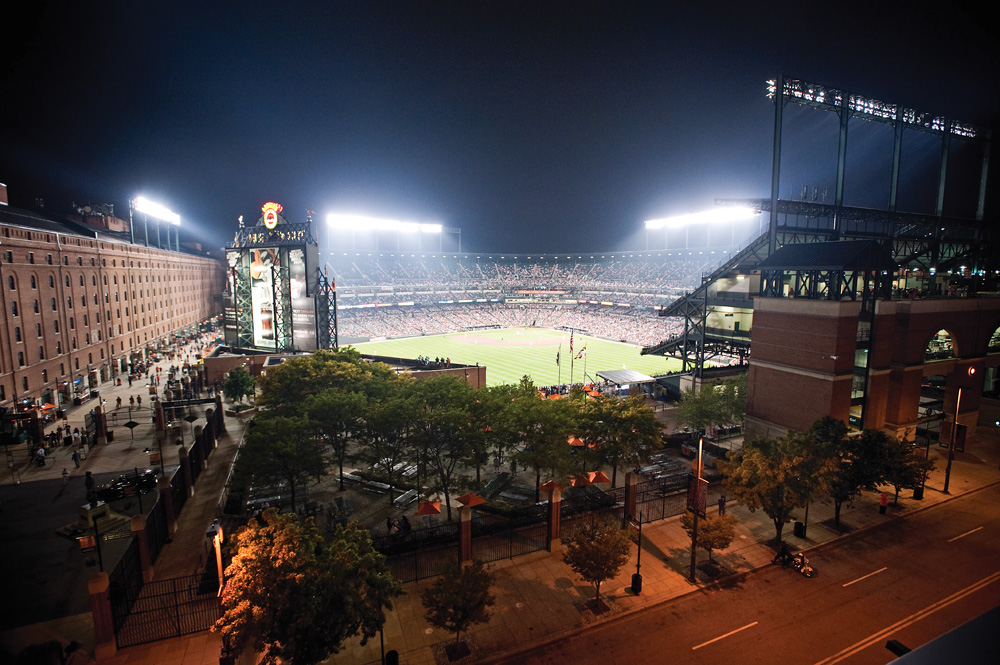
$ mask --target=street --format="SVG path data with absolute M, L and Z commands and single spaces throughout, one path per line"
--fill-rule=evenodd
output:
M 883 645 L 892 638 L 914 649 L 1000 603 L 1000 548 L 996 539 L 1000 526 L 1000 487 L 992 486 L 826 547 L 808 555 L 818 575 L 810 580 L 790 569 L 773 566 L 725 589 L 703 590 L 664 605 L 611 622 L 505 662 L 530 664 L 599 662 L 603 664 L 651 662 L 690 663 L 795 663 L 826 665 L 843 662 L 867 664 L 886 663 L 895 658 Z

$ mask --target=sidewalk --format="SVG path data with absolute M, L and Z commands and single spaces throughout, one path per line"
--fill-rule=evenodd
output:
M 601 592 L 613 610 L 597 618 L 581 608 L 593 595 L 593 588 L 576 577 L 558 553 L 540 552 L 494 563 L 496 600 L 490 623 L 474 627 L 465 637 L 474 652 L 461 663 L 499 663 L 543 644 L 571 636 L 592 625 L 614 621 L 629 614 L 712 586 L 725 578 L 710 579 L 702 569 L 697 570 L 697 585 L 688 581 L 690 540 L 677 517 L 643 526 L 642 593 L 636 597 L 630 589 L 636 551 L 616 579 L 603 583 Z M 793 548 L 811 549 L 903 516 L 1000 481 L 1000 440 L 991 429 L 979 428 L 976 443 L 955 457 L 950 480 L 951 495 L 942 494 L 946 461 L 943 448 L 931 448 L 931 456 L 937 460 L 922 501 L 913 500 L 910 490 L 900 494 L 899 507 L 890 506 L 887 516 L 879 513 L 879 494 L 866 493 L 850 507 L 844 507 L 840 521 L 852 530 L 845 535 L 824 524 L 834 515 L 831 504 L 814 503 L 810 508 L 806 539 L 794 538 L 790 523 L 782 534 Z M 454 640 L 454 635 L 427 625 L 419 595 L 434 579 L 404 585 L 404 591 L 387 617 L 384 633 L 385 650 L 398 650 L 401 664 L 426 665 L 444 662 L 442 644 Z M 207 478 L 185 507 L 174 542 L 165 549 L 157 565 L 157 578 L 190 572 L 185 566 L 197 565 L 201 544 L 224 478 Z M 118 651 L 116 656 L 101 662 L 117 665 L 216 665 L 222 641 L 215 634 L 205 632 Z M 764 544 L 775 537 L 771 519 L 730 503 L 728 512 L 740 519 L 735 542 L 726 550 L 714 552 L 713 559 L 731 574 L 745 574 L 770 565 L 774 552 Z M 380 663 L 380 648 L 378 636 L 363 647 L 355 639 L 325 662 L 335 665 Z M 234 452 L 241 425 L 227 417 L 228 438 L 213 455 L 209 470 L 223 467 L 222 460 Z M 698 562 L 707 561 L 707 554 L 699 549 Z M 86 623 L 85 614 L 76 624 Z

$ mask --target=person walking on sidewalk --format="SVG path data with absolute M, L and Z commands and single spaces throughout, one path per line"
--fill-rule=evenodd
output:
M 718 513 L 721 517 L 721 515 L 725 515 L 726 509 L 726 496 L 722 494 L 718 500 Z
M 79 451 L 75 450 L 72 455 L 72 460 L 75 464 L 75 468 L 79 468 L 80 466 L 80 458 Z
M 68 485 L 69 480 L 70 476 L 70 473 L 67 468 L 64 468 L 62 472 L 63 485 L 65 486 Z

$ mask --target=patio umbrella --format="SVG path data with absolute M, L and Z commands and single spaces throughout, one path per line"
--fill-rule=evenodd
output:
M 43 404 L 42 409 L 45 410 L 49 410 L 57 408 L 56 405 L 47 402 Z
M 486 500 L 474 493 L 470 493 L 457 498 L 457 501 L 470 508 L 486 503 Z
M 568 444 L 573 447 L 585 447 L 585 442 L 578 437 L 572 436 L 568 438 Z
M 603 471 L 598 470 L 589 473 L 591 483 L 605 483 L 610 482 L 609 476 Z
M 134 428 L 140 425 L 136 422 L 131 420 L 123 424 L 124 426 L 129 428 L 131 432 L 131 437 L 134 441 Z
M 563 399 L 564 396 L 560 394 L 557 393 L 548 395 L 548 399 L 555 400 L 559 399 Z
M 417 515 L 426 516 L 436 515 L 441 513 L 441 501 L 423 501 L 418 506 Z
M 193 433 L 193 429 L 194 425 L 193 424 L 198 418 L 198 417 L 192 414 L 188 414 L 190 415 L 185 416 L 184 420 L 191 424 L 192 428 L 192 437 L 194 436 Z

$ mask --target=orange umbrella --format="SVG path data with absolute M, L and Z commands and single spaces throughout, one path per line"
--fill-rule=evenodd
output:
M 568 437 L 568 444 L 573 447 L 583 447 L 586 445 L 584 441 L 578 437 L 574 436 Z
M 468 507 L 472 507 L 486 503 L 486 500 L 474 493 L 470 493 L 457 498 L 457 501 Z
M 557 400 L 558 399 L 563 399 L 563 395 L 559 394 L 550 394 L 552 395 L 548 395 L 547 399 Z
M 572 486 L 577 487 L 582 487 L 590 484 L 589 474 L 580 473 L 574 476 L 571 481 Z
M 610 482 L 610 478 L 602 471 L 590 472 L 590 481 L 593 483 L 605 483 Z
M 418 506 L 417 515 L 426 516 L 441 514 L 441 501 L 423 501 Z

